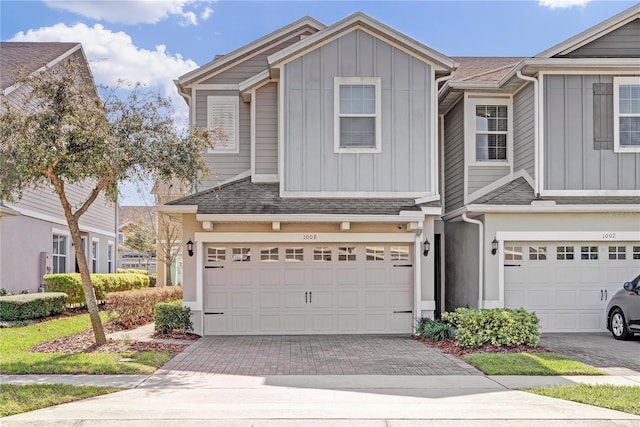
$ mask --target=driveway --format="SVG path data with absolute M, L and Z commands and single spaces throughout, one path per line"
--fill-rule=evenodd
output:
M 594 366 L 611 375 L 632 375 L 634 370 L 636 375 L 640 375 L 640 337 L 636 336 L 632 341 L 619 341 L 614 339 L 610 333 L 548 333 L 541 336 L 540 345 L 555 352 Z
M 202 337 L 162 368 L 165 373 L 182 372 L 261 376 L 268 375 L 482 375 L 479 371 L 457 358 L 406 336 L 360 335 L 316 335 L 312 336 L 244 336 Z

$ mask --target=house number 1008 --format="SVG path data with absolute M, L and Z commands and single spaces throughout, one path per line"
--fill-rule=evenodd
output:
M 317 235 L 315 234 L 304 234 L 303 236 L 303 240 L 317 240 Z

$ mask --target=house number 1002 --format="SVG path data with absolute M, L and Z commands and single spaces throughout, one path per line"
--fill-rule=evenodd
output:
M 602 238 L 605 239 L 611 239 L 615 238 L 616 234 L 614 233 L 603 233 Z
M 303 240 L 317 240 L 317 235 L 315 234 L 304 234 L 303 236 Z

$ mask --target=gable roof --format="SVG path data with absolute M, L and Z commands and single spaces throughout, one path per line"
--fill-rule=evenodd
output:
M 19 74 L 25 72 L 32 73 L 37 71 L 46 66 L 50 66 L 81 49 L 80 43 L 44 42 L 0 42 L 0 88 L 3 92 L 14 84 Z
M 358 198 L 281 198 L 279 192 L 279 184 L 258 184 L 251 182 L 250 177 L 218 186 L 166 204 L 170 205 L 197 206 L 197 214 L 238 215 L 298 215 L 302 214 L 329 215 L 333 214 L 342 215 L 398 215 L 402 211 L 420 211 L 413 198 L 393 199 Z
M 416 55 L 424 58 L 435 64 L 438 71 L 449 71 L 455 68 L 457 64 L 450 58 L 441 53 L 436 51 L 380 22 L 360 12 L 357 12 L 327 27 L 291 46 L 288 47 L 270 56 L 268 60 L 270 67 L 283 63 L 288 62 L 296 57 L 302 52 L 311 49 L 315 49 L 342 32 L 347 31 L 355 27 L 360 27 L 368 30 L 375 34 L 382 39 L 385 39 L 401 46 Z
M 565 55 L 592 41 L 605 35 L 636 19 L 640 19 L 640 3 L 635 5 L 608 19 L 570 38 L 536 55 L 537 58 L 548 58 Z
M 314 19 L 308 16 L 306 16 L 288 25 L 270 33 L 225 55 L 216 55 L 213 60 L 181 76 L 177 79 L 176 83 L 183 86 L 191 83 L 197 79 L 220 68 L 227 66 L 238 61 L 256 51 L 261 49 L 266 46 L 282 40 L 286 38 L 293 33 L 305 28 L 311 28 L 315 30 L 325 29 L 325 25 Z
M 455 72 L 450 82 L 498 82 L 515 66 L 524 58 L 521 57 L 451 57 L 458 63 L 458 67 Z

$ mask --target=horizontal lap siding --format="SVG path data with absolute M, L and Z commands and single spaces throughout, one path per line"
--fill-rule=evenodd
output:
M 488 166 L 485 165 L 481 166 L 468 166 L 468 195 L 504 177 L 510 173 L 510 166 Z
M 278 87 L 276 83 L 270 83 L 256 90 L 255 107 L 256 120 L 255 127 L 255 170 L 256 174 L 278 174 L 278 110 L 277 91 Z
M 577 58 L 584 57 L 603 57 L 607 58 L 616 57 L 631 57 L 636 58 L 640 57 L 640 18 L 635 20 L 597 39 L 592 42 L 573 51 L 565 56 Z
M 444 159 L 445 211 L 449 212 L 462 207 L 464 198 L 464 102 L 460 102 L 445 116 L 444 129 Z
M 640 153 L 616 153 L 612 150 L 594 149 L 593 98 L 593 83 L 611 83 L 614 76 L 584 75 L 549 75 L 544 78 L 544 158 L 545 190 L 640 190 Z
M 514 171 L 518 171 L 524 169 L 533 179 L 535 176 L 535 168 L 534 164 L 535 158 L 535 119 L 534 88 L 533 84 L 530 84 L 515 95 L 513 102 L 514 107 L 513 152 Z

